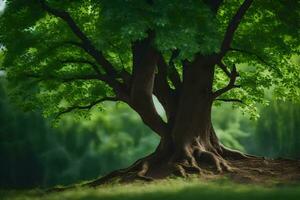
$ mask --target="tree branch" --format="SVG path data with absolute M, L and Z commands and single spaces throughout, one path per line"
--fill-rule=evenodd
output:
M 228 99 L 218 98 L 214 100 L 217 101 L 230 102 L 235 102 L 247 105 L 241 100 L 239 99 Z
M 62 115 L 68 113 L 69 113 L 75 110 L 89 110 L 91 109 L 96 105 L 105 101 L 118 101 L 120 100 L 116 97 L 104 97 L 100 99 L 90 103 L 89 105 L 80 106 L 76 105 L 70 107 L 58 113 L 56 117 L 55 117 L 56 119 Z
M 228 26 L 222 43 L 221 48 L 220 57 L 222 58 L 227 52 L 230 48 L 231 44 L 233 40 L 234 34 L 238 27 L 243 17 L 248 9 L 251 5 L 253 1 L 254 0 L 244 0 L 244 1 L 236 13 L 231 20 Z
M 52 8 L 46 4 L 44 0 L 39 0 L 40 3 L 42 8 L 49 13 L 55 16 L 60 18 L 67 23 L 72 31 L 81 41 L 81 43 L 75 42 L 69 42 L 70 44 L 81 47 L 86 52 L 92 57 L 93 57 L 98 64 L 103 68 L 106 73 L 108 78 L 109 78 L 107 83 L 112 87 L 119 97 L 122 97 L 123 99 L 128 98 L 128 92 L 125 85 L 116 80 L 117 74 L 117 72 L 111 63 L 104 57 L 102 52 L 96 49 L 92 44 L 92 43 L 87 36 L 83 33 L 79 27 L 75 22 L 68 12 Z
M 149 37 L 142 41 L 135 42 L 134 46 L 133 62 L 134 60 L 133 72 L 131 85 L 130 98 L 125 101 L 139 113 L 145 123 L 157 133 L 161 135 L 166 134 L 166 125 L 156 111 L 152 98 L 152 96 L 156 64 L 157 59 L 155 57 L 153 53 L 154 51 L 152 48 L 150 43 L 152 42 L 153 36 L 152 32 L 149 32 Z M 66 22 L 69 26 L 75 35 L 81 40 L 83 49 L 96 60 L 98 64 L 102 66 L 105 71 L 110 77 L 114 78 L 116 82 L 118 82 L 115 78 L 117 74 L 116 70 L 114 68 L 109 61 L 105 59 L 102 52 L 97 50 L 92 44 L 92 43 L 84 33 L 80 29 L 68 12 L 52 8 L 47 5 L 44 0 L 38 0 L 41 4 L 42 8 L 51 14 L 60 18 Z M 127 91 L 124 91 L 123 84 L 119 83 L 117 86 L 118 95 L 119 97 L 121 92 L 123 96 L 127 95 Z
M 235 85 L 236 79 L 239 75 L 237 71 L 236 67 L 234 64 L 232 71 L 230 73 L 230 79 L 228 85 L 223 88 L 222 88 L 218 90 L 213 93 L 213 97 L 214 99 L 230 90 L 234 88 L 238 88 L 241 86 Z
M 166 124 L 157 112 L 153 102 L 152 96 L 153 94 L 155 75 L 156 67 L 159 56 L 156 50 L 151 46 L 155 36 L 153 31 L 148 31 L 148 37 L 142 40 L 136 41 L 132 44 L 133 66 L 133 71 L 131 83 L 130 100 L 129 104 L 141 117 L 145 124 L 149 126 L 150 128 L 161 136 L 166 135 L 167 133 L 167 126 Z
M 282 75 L 282 74 L 279 69 L 273 66 L 262 58 L 260 55 L 256 54 L 256 53 L 241 49 L 235 48 L 230 48 L 229 51 L 234 51 L 250 55 L 255 57 L 262 63 L 267 66 L 271 68 L 275 71 L 280 75 Z
M 110 87 L 114 89 L 116 93 L 118 93 L 119 96 L 123 96 L 123 99 L 126 98 L 127 94 L 123 91 L 126 91 L 125 87 L 126 86 L 120 83 L 116 80 L 108 75 L 104 74 L 101 72 L 96 64 L 88 60 L 82 59 L 65 59 L 67 60 L 63 60 L 62 63 L 70 63 L 83 64 L 87 64 L 91 65 L 94 70 L 98 76 L 98 79 L 104 82 L 110 86 Z M 125 75 L 124 76 L 125 78 Z
M 218 63 L 218 65 L 226 75 L 230 78 L 231 77 L 231 73 L 228 69 L 226 65 L 221 61 Z
M 73 44 L 81 47 L 99 63 L 103 68 L 107 74 L 113 77 L 117 76 L 116 75 L 116 72 L 114 68 L 111 63 L 107 60 L 104 57 L 102 52 L 96 49 L 92 44 L 92 43 L 87 36 L 83 33 L 79 27 L 67 11 L 59 10 L 57 9 L 49 7 L 44 0 L 39 0 L 40 3 L 42 8 L 49 13 L 55 16 L 60 18 L 67 23 L 70 28 L 75 35 L 81 40 L 82 44 L 78 43 L 73 43 Z

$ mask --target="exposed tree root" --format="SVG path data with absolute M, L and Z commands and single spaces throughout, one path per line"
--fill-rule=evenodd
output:
M 82 185 L 85 186 L 94 187 L 100 185 L 105 184 L 114 180 L 115 179 L 120 179 L 120 182 L 126 182 L 136 180 L 140 180 L 149 181 L 153 179 L 149 177 L 149 178 L 145 176 L 146 173 L 148 169 L 148 164 L 144 161 L 152 157 L 153 154 L 150 154 L 150 155 L 144 158 L 138 160 L 133 164 L 130 167 L 114 171 L 108 174 L 107 175 L 85 184 Z M 141 165 L 142 167 L 142 169 L 137 171 L 137 170 Z
M 172 170 L 171 168 L 171 173 L 177 176 L 183 177 L 185 178 L 190 174 L 197 174 L 201 175 L 203 170 L 196 164 L 182 163 L 173 163 L 169 165 L 173 165 Z
M 217 176 L 221 174 L 227 174 L 237 180 L 248 180 L 254 174 L 258 174 L 261 176 L 272 176 L 269 174 L 274 174 L 273 169 L 269 167 L 272 165 L 277 166 L 276 162 L 295 162 L 297 161 L 281 160 L 274 160 L 274 161 L 233 150 L 227 148 L 222 145 L 211 145 L 203 146 L 196 137 L 194 143 L 183 148 L 179 151 L 175 151 L 166 145 L 160 144 L 154 153 L 138 160 L 133 164 L 130 167 L 114 171 L 107 175 L 82 185 L 82 186 L 93 187 L 113 182 L 127 183 L 132 182 L 137 180 L 149 182 L 158 179 L 162 179 L 173 175 L 186 178 L 193 174 L 205 177 L 210 177 Z M 63 191 L 72 187 L 67 187 L 65 188 L 55 188 L 50 191 Z
M 148 181 L 152 181 L 159 178 L 164 178 L 173 174 L 173 175 L 183 177 L 187 177 L 192 174 L 196 174 L 200 175 L 207 174 L 218 174 L 226 172 L 233 172 L 234 170 L 227 161 L 219 154 L 214 152 L 202 150 L 199 148 L 195 148 L 190 152 L 186 153 L 180 156 L 175 156 L 175 155 L 163 158 L 156 153 L 150 155 L 137 161 L 131 166 L 127 168 L 119 170 L 114 171 L 107 175 L 84 185 L 84 186 L 95 187 L 107 183 L 112 182 L 116 180 L 120 182 L 131 182 L 137 180 Z
M 235 160 L 252 159 L 256 159 L 254 158 L 261 159 L 263 158 L 261 157 L 260 157 L 248 154 L 243 153 L 239 151 L 230 149 L 222 145 L 220 145 L 220 154 L 226 159 Z
M 208 151 L 203 151 L 199 150 L 195 152 L 197 156 L 196 157 L 197 162 L 201 165 L 203 163 L 204 165 L 207 164 L 215 167 L 215 169 L 218 173 L 222 173 L 224 171 L 228 172 L 232 172 L 233 171 L 231 167 L 229 166 L 228 162 L 224 159 L 218 154 L 213 153 Z
M 222 152 L 203 150 L 203 148 L 194 148 L 191 152 L 187 152 L 175 155 L 162 157 L 160 152 L 156 152 L 144 158 L 137 160 L 134 164 L 127 168 L 115 171 L 98 179 L 82 185 L 80 186 L 95 187 L 114 182 L 127 183 L 132 182 L 137 180 L 147 182 L 168 177 L 173 175 L 185 178 L 193 174 L 205 178 L 216 178 L 221 176 L 219 174 L 229 176 L 233 180 L 239 182 L 246 182 L 263 183 L 269 180 L 274 184 L 274 179 L 281 181 L 289 181 L 300 180 L 300 161 L 285 159 L 267 159 L 249 155 L 246 155 L 240 152 L 226 149 L 226 152 L 222 151 Z M 77 187 L 75 186 L 67 186 L 69 187 L 52 188 L 46 192 L 60 192 Z

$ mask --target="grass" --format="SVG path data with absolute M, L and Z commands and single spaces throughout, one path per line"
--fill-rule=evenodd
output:
M 61 192 L 45 193 L 41 190 L 20 191 L 6 190 L 0 191 L 0 199 L 3 200 L 81 200 L 144 200 L 161 200 L 194 200 L 198 199 L 221 200 L 235 200 L 239 199 L 246 200 L 263 200 L 270 199 L 275 200 L 279 199 L 290 200 L 300 200 L 300 184 L 296 185 L 280 185 L 268 187 L 250 184 L 241 184 L 233 183 L 227 180 L 207 181 L 192 179 L 188 180 L 176 179 L 169 179 L 171 180 L 158 181 L 150 183 L 137 183 L 122 185 L 116 184 L 103 186 L 95 189 L 87 188 L 79 188 Z

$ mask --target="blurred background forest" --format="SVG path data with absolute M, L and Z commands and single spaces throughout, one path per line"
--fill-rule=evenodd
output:
M 107 104 L 106 108 L 100 112 L 94 108 L 90 119 L 73 120 L 72 116 L 65 116 L 55 127 L 39 113 L 23 112 L 11 104 L 7 94 L 6 85 L 3 72 L 0 85 L 0 187 L 32 187 L 36 186 L 47 187 L 59 184 L 65 185 L 95 178 L 117 168 L 125 167 L 139 158 L 153 151 L 159 141 L 156 135 L 142 123 L 138 116 L 125 105 L 121 104 Z M 289 102 L 277 102 L 270 99 L 270 105 L 266 107 L 259 107 L 260 119 L 252 120 L 237 110 L 233 110 L 230 104 L 214 108 L 213 119 L 215 128 L 221 140 L 226 146 L 253 154 L 275 158 L 284 157 L 300 159 L 300 133 L 300 104 L 293 104 Z

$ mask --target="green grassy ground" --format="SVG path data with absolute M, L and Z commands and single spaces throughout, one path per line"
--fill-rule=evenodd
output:
M 173 200 L 190 200 L 207 199 L 212 200 L 216 199 L 221 200 L 234 200 L 238 199 L 247 200 L 264 200 L 268 199 L 275 200 L 279 199 L 290 200 L 300 200 L 300 184 L 296 185 L 280 185 L 269 187 L 249 184 L 245 185 L 232 183 L 225 180 L 212 181 L 186 180 L 177 179 L 175 180 L 168 180 L 150 183 L 138 183 L 123 185 L 108 185 L 95 189 L 79 188 L 67 191 L 57 193 L 48 193 L 46 194 L 39 190 L 23 191 L 0 191 L 0 199 L 3 200 L 94 200 L 98 199 L 113 200 L 150 200 L 154 199 Z

